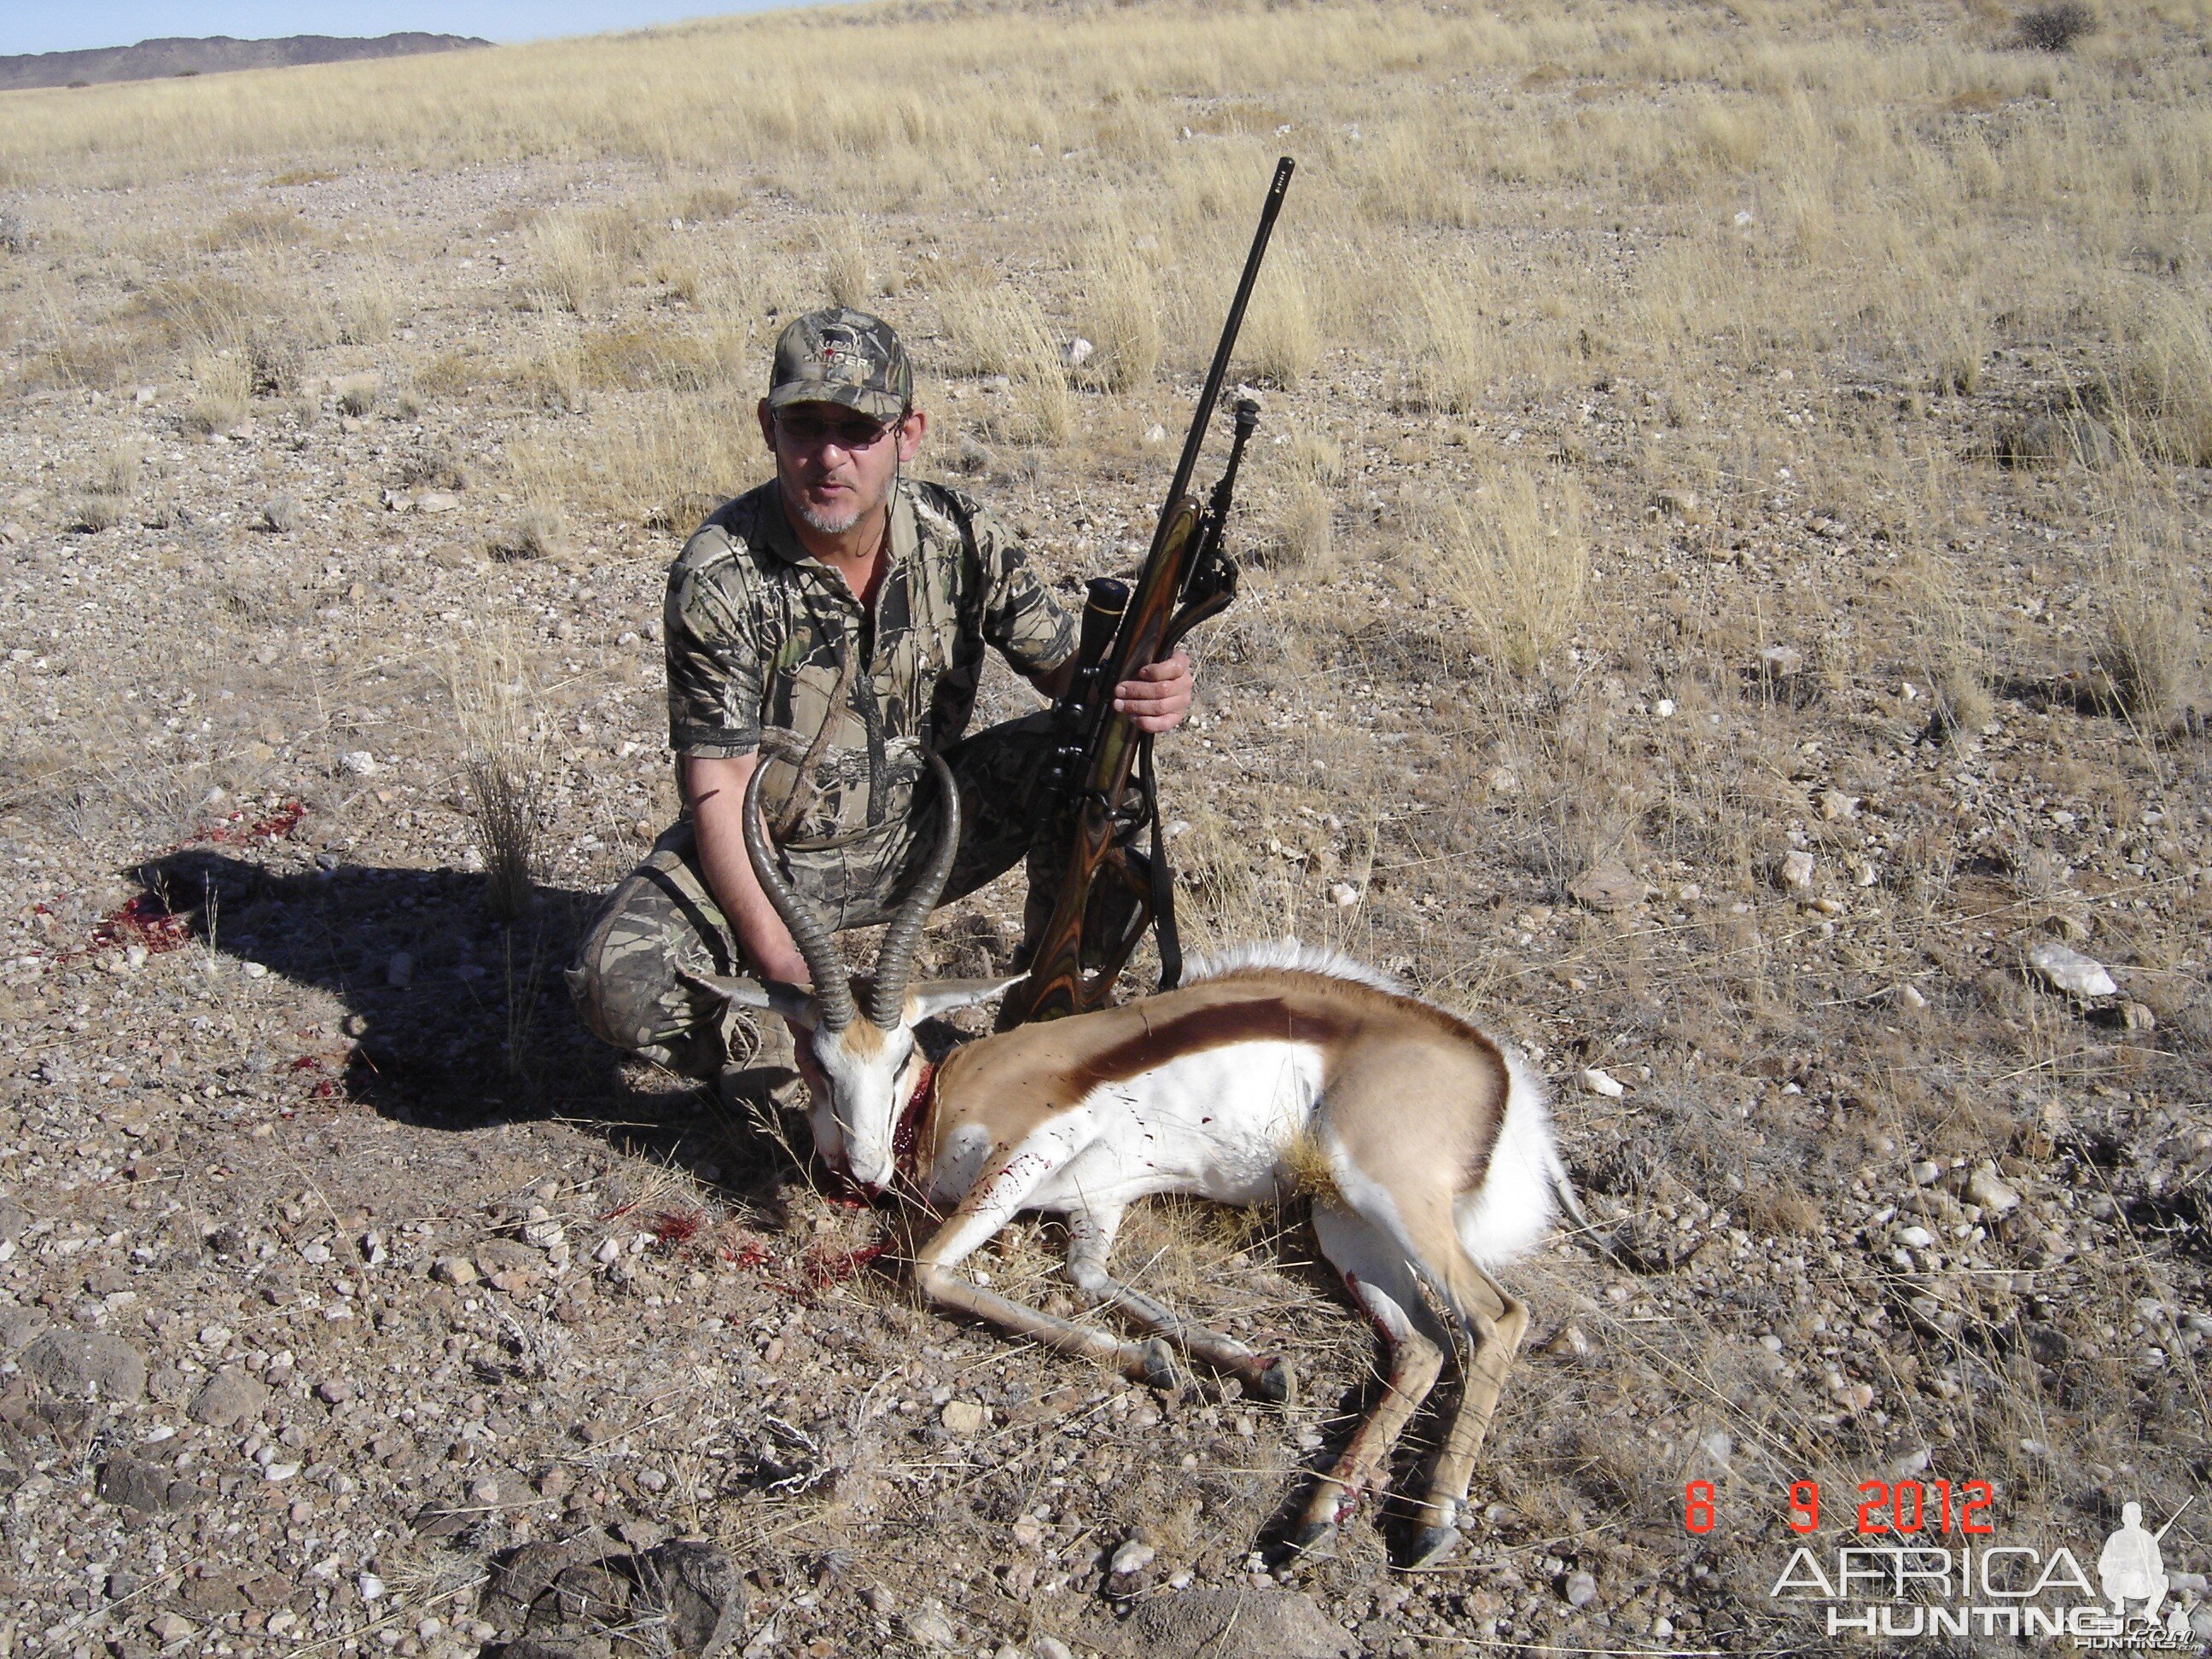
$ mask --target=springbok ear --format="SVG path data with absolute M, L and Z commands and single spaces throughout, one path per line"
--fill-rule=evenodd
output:
M 811 1030 L 816 1024 L 819 1006 L 810 991 L 780 980 L 756 981 L 750 979 L 696 973 L 685 969 L 678 970 L 684 980 L 721 996 L 738 1007 L 768 1011 Z
M 975 1006 L 994 999 L 1027 977 L 1026 973 L 1008 977 L 925 981 L 909 985 L 907 998 L 915 1021 L 955 1009 Z

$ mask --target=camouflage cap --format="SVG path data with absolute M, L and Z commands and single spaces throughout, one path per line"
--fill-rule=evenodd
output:
M 805 402 L 836 402 L 886 423 L 899 418 L 912 404 L 912 371 L 904 348 L 894 329 L 879 319 L 859 311 L 833 307 L 803 314 L 784 327 L 775 346 L 768 401 L 772 409 Z

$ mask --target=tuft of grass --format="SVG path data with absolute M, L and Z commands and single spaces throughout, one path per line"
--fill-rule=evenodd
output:
M 341 344 L 374 344 L 386 340 L 392 332 L 399 311 L 399 303 L 383 272 L 375 271 L 359 278 L 342 291 L 337 301 L 333 326 L 334 337 Z
M 2200 296 L 2162 293 L 2154 295 L 2139 317 L 2124 366 L 2117 398 L 2132 422 L 2134 439 L 2142 448 L 2174 465 L 2187 467 L 2212 465 L 2212 319 Z
M 1522 465 L 1497 466 L 1474 489 L 1468 506 L 1448 495 L 1437 538 L 1435 574 L 1437 590 L 1462 612 L 1478 656 L 1520 677 L 1533 673 L 1568 640 L 1583 612 L 1589 574 L 1589 550 L 1583 527 L 1586 500 L 1581 485 L 1563 471 L 1540 473 Z
M 348 377 L 339 383 L 337 392 L 338 407 L 343 414 L 357 418 L 364 417 L 374 410 L 380 395 L 381 388 L 379 378 L 373 374 L 361 374 Z
M 515 441 L 509 448 L 509 465 L 526 501 L 564 503 L 570 510 L 605 512 L 647 527 L 689 529 L 708 509 L 750 486 L 764 474 L 757 428 L 751 424 L 750 405 L 732 398 L 678 395 L 651 408 L 624 410 L 596 419 L 589 436 L 579 443 L 557 432 Z
M 1239 353 L 1252 376 L 1261 383 L 1285 388 L 1296 386 L 1318 366 L 1322 352 L 1321 332 L 1309 288 L 1308 275 L 1304 260 L 1291 250 L 1278 250 L 1271 257 L 1255 288 L 1239 344 Z
M 587 316 L 603 310 L 624 284 L 632 270 L 642 264 L 652 239 L 639 213 L 627 206 L 554 213 L 533 226 L 526 239 L 532 273 L 529 289 L 543 307 L 561 309 Z
M 289 331 L 266 325 L 250 331 L 244 350 L 250 393 L 254 396 L 288 398 L 298 394 L 304 379 L 305 351 L 302 342 Z
M 870 310 L 874 290 L 873 276 L 866 234 L 858 216 L 846 215 L 823 227 L 819 239 L 823 267 L 823 288 L 832 304 L 861 311 Z
M 1424 265 L 1407 272 L 1398 326 L 1403 353 L 1411 366 L 1413 400 L 1422 407 L 1452 414 L 1468 413 L 1498 386 L 1504 376 L 1502 344 L 1497 325 L 1481 305 L 1475 283 L 1459 273 Z
M 541 507 L 527 507 L 506 531 L 489 538 L 488 550 L 495 559 L 504 562 L 558 557 L 571 545 L 567 524 L 557 508 Z
M 1331 494 L 1319 481 L 1304 477 L 1294 480 L 1285 491 L 1282 501 L 1271 516 L 1264 548 L 1270 556 L 1266 562 L 1316 575 L 1326 574 L 1334 559 L 1333 503 Z
M 1097 354 L 1080 371 L 1084 384 L 1110 392 L 1128 392 L 1150 384 L 1158 371 L 1164 346 L 1160 294 L 1154 265 L 1133 249 L 1128 230 L 1117 219 L 1101 228 L 1077 317 L 1081 333 L 1093 343 Z
M 521 917 L 530 902 L 538 871 L 541 834 L 548 817 L 526 699 L 525 667 L 515 640 L 497 629 L 485 629 L 449 659 L 447 678 L 461 747 L 459 772 L 468 791 L 473 836 L 485 868 L 487 908 L 500 921 L 511 923 Z
M 1036 301 L 1026 293 L 1003 284 L 989 288 L 953 287 L 939 297 L 951 372 L 1006 377 L 997 407 L 988 411 L 984 422 L 994 436 L 1006 441 L 1050 444 L 1063 443 L 1073 431 L 1075 408 L 1061 347 Z
M 2096 663 L 2110 678 L 2124 711 L 2143 725 L 2157 731 L 2172 728 L 2186 717 L 2200 694 L 2203 644 L 2194 604 L 2175 560 L 2142 552 L 2116 563 L 2108 577 L 2109 608 L 2106 635 L 2095 652 Z
M 536 407 L 549 413 L 582 414 L 589 408 L 585 356 L 582 345 L 573 331 L 558 325 L 558 319 L 549 319 L 548 325 L 507 374 L 507 380 Z
M 199 434 L 227 433 L 246 418 L 252 385 L 248 366 L 230 352 L 210 351 L 194 358 L 190 370 L 196 390 L 182 416 L 185 431 Z

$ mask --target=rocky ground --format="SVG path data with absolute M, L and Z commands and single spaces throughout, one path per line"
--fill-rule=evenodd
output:
M 642 174 L 541 164 L 25 192 L 7 237 L 13 354 L 0 455 L 0 1654 L 211 1653 L 1228 1654 L 1819 1650 L 1818 1622 L 1768 1593 L 1788 1553 L 1790 1483 L 1820 1482 L 1826 1543 L 1845 1541 L 1860 1481 L 1990 1481 L 2001 1540 L 2092 1553 L 2130 1500 L 2163 1525 L 2205 1482 L 2212 1047 L 2206 739 L 2191 696 L 2150 720 L 2115 672 L 2116 455 L 2047 414 L 2096 344 L 2008 337 L 1968 390 L 1929 388 L 1841 352 L 1767 360 L 1721 395 L 1621 373 L 1448 416 L 1407 404 L 1392 368 L 1347 349 L 1267 400 L 1238 606 L 1202 637 L 1200 711 L 1161 758 L 1191 927 L 1202 944 L 1294 931 L 1385 965 L 1518 1041 L 1552 1081 L 1564 1148 L 1614 1256 L 1565 1240 L 1510 1276 L 1535 1311 L 1452 1560 L 1395 1575 L 1390 1504 L 1348 1528 L 1337 1559 L 1278 1575 L 1263 1545 L 1376 1389 L 1366 1335 L 1321 1273 L 1297 1206 L 1255 1217 L 1163 1205 L 1133 1221 L 1118 1257 L 1142 1283 L 1298 1365 L 1297 1401 L 1267 1409 L 1209 1380 L 1152 1391 L 921 1312 L 897 1281 L 908 1219 L 849 1204 L 808 1168 L 804 1128 L 623 1062 L 575 1028 L 558 975 L 595 900 L 670 815 L 656 633 L 661 574 L 682 532 L 589 495 L 590 455 L 659 394 L 611 383 L 568 414 L 491 369 L 529 348 L 515 228 L 538 210 L 657 190 Z M 1065 590 L 1143 537 L 1191 372 L 1085 407 L 1091 440 L 1042 447 L 997 436 L 987 412 L 1010 388 L 936 356 L 944 470 L 1020 525 Z M 1479 665 L 1432 575 L 1429 509 L 1470 453 L 1547 453 L 1584 481 L 1595 586 L 1565 648 L 1528 677 Z M 201 224 L 236 199 L 307 227 L 273 257 L 303 295 L 371 275 L 392 301 L 385 327 L 307 335 L 221 420 L 147 312 L 149 283 L 244 270 L 234 245 L 164 256 L 133 224 Z M 489 671 L 521 688 L 518 754 L 544 812 L 534 897 L 509 921 L 488 907 L 463 703 Z M 932 927 L 930 966 L 980 972 L 1011 949 L 1019 895 L 1004 883 Z M 726 192 L 672 237 L 798 243 L 806 213 L 769 187 Z M 61 374 L 31 305 L 66 280 L 70 318 L 142 328 L 135 354 Z M 1052 1298 L 1058 1234 L 1024 1224 L 981 1259 L 1000 1287 Z M 515 452 L 551 433 L 585 482 L 550 529 Z M 2212 1531 L 2200 1502 L 2166 1539 L 2178 1596 L 2205 1601 Z M 956 235 L 1013 267 L 987 216 L 924 227 L 885 215 L 879 247 Z M 1281 505 L 1305 477 L 1330 479 L 1323 544 L 1293 545 Z M 2212 478 L 2179 468 L 2160 487 L 2191 549 Z M 688 304 L 641 260 L 618 304 L 665 320 Z M 1716 1526 L 1689 1530 L 1685 1490 L 1712 1482 Z M 1034 703 L 994 673 L 984 719 Z M 1397 1468 L 1405 1483 L 1433 1444 L 1425 1416 Z

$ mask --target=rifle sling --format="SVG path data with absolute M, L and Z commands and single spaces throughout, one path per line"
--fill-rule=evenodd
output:
M 1151 852 L 1150 865 L 1151 899 L 1161 967 L 1158 991 L 1175 990 L 1181 982 L 1183 963 L 1175 908 L 1174 884 L 1164 847 L 1164 834 L 1157 798 L 1152 735 L 1147 734 L 1141 740 L 1139 751 L 1140 785 L 1151 818 Z

